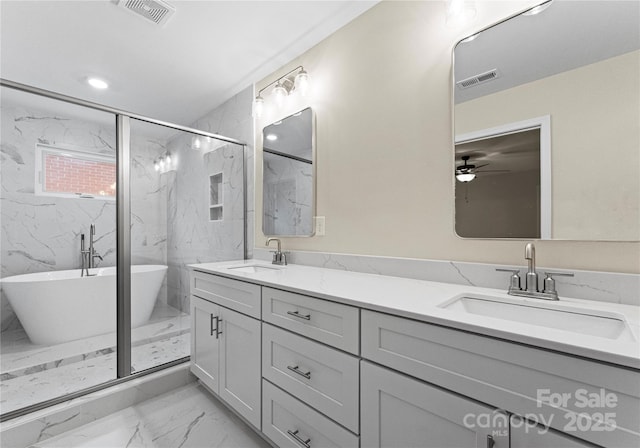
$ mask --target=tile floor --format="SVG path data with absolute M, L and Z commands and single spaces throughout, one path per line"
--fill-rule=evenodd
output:
M 267 448 L 271 446 L 259 436 L 200 385 L 194 382 L 122 410 L 90 423 L 33 445 L 32 448 L 144 448 L 202 448 L 206 447 L 243 448 Z
M 32 345 L 22 331 L 3 335 L 0 348 L 0 412 L 4 413 L 93 386 L 114 379 L 116 375 L 116 362 L 115 333 L 107 334 L 51 346 Z M 132 365 L 134 371 L 138 371 L 190 355 L 189 354 L 189 316 L 167 305 L 158 304 L 147 324 L 132 330 Z

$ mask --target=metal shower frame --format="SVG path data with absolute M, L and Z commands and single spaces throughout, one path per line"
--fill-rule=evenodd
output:
M 131 271 L 131 237 L 130 226 L 131 222 L 130 181 L 130 143 L 131 119 L 137 120 L 169 128 L 242 146 L 244 153 L 247 143 L 236 139 L 156 119 L 54 92 L 0 78 L 0 86 L 112 114 L 116 116 L 116 161 L 117 179 L 116 202 L 117 290 L 117 323 L 116 327 L 117 339 L 116 351 L 117 363 L 117 375 L 116 379 L 76 392 L 42 402 L 0 415 L 0 422 L 8 420 L 94 392 L 188 361 L 189 357 L 183 358 L 131 374 Z M 246 217 L 246 186 L 244 190 L 245 212 L 245 259 L 247 234 Z M 246 185 L 246 166 L 243 162 L 243 176 Z

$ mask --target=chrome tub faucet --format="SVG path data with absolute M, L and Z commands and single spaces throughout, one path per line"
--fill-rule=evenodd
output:
M 95 268 L 95 259 L 97 258 L 103 261 L 103 257 L 96 253 L 94 246 L 95 228 L 95 224 L 90 224 L 89 243 L 89 247 L 87 250 L 85 247 L 85 234 L 81 234 L 81 277 L 88 276 L 93 276 L 96 274 L 90 274 L 89 269 Z

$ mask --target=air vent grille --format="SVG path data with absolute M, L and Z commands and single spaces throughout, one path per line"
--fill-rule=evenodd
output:
M 492 70 L 473 76 L 457 82 L 456 84 L 462 88 L 467 88 L 487 82 L 499 78 L 498 69 L 492 69 Z
M 175 12 L 175 7 L 161 0 L 119 0 L 119 6 L 129 10 L 134 13 L 158 25 L 164 25 Z

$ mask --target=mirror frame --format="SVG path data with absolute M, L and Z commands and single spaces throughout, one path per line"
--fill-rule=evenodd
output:
M 265 237 L 307 238 L 314 237 L 316 233 L 316 222 L 317 196 L 317 154 L 316 131 L 316 113 L 314 107 L 307 106 L 275 121 L 282 121 L 308 109 L 311 111 L 311 127 L 312 161 L 312 187 L 311 199 L 312 203 L 310 207 L 312 223 L 312 230 L 310 234 L 301 235 L 267 234 L 265 231 L 264 211 L 265 207 L 264 198 L 264 129 L 276 122 L 270 123 L 262 127 L 260 134 L 260 164 L 262 187 L 262 198 L 261 223 L 262 221 L 261 231 Z
M 463 237 L 458 235 L 456 231 L 456 210 L 455 203 L 456 179 L 455 174 L 456 160 L 455 147 L 456 143 L 462 142 L 462 138 L 456 138 L 455 123 L 455 93 L 456 89 L 455 70 L 455 51 L 456 47 L 471 37 L 495 27 L 507 21 L 517 17 L 528 11 L 544 4 L 548 3 L 553 0 L 541 0 L 540 2 L 514 13 L 489 25 L 468 34 L 456 41 L 451 50 L 450 102 L 451 106 L 450 116 L 451 120 L 451 139 L 449 172 L 451 177 L 452 196 L 451 200 L 452 204 L 452 214 L 451 229 L 455 237 L 461 240 L 492 241 L 562 241 L 577 242 L 624 243 L 638 243 L 640 240 L 592 239 L 558 238 L 552 237 L 544 239 L 542 231 L 540 238 L 512 238 L 504 237 L 500 238 L 494 237 L 489 238 L 469 237 Z M 552 198 L 552 192 L 550 192 L 549 205 L 553 207 Z M 552 191 L 552 174 L 550 170 L 551 177 L 548 180 Z M 458 137 L 468 137 L 469 134 L 462 134 Z M 551 158 L 551 148 L 549 148 L 548 157 Z M 552 229 L 548 229 L 550 234 Z

